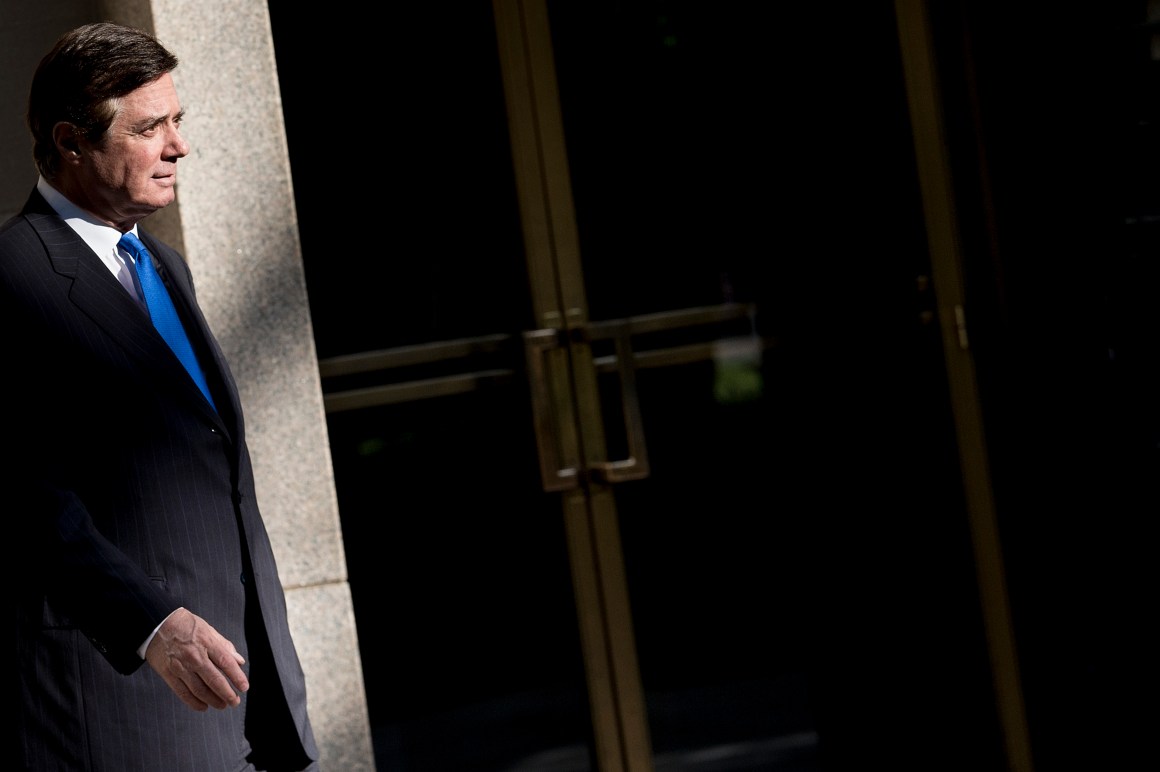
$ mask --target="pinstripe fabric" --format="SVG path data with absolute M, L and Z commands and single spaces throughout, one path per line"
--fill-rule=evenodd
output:
M 34 191 L 22 213 L 0 227 L 0 325 L 12 356 L 0 382 L 5 405 L 25 417 L 26 434 L 8 440 L 17 462 L 6 468 L 5 490 L 14 492 L 15 511 L 10 513 L 27 570 L 16 587 L 20 769 L 107 772 L 230 772 L 247 769 L 246 708 L 258 689 L 271 690 L 275 704 L 294 706 L 290 716 L 261 735 L 274 748 L 318 758 L 306 710 L 304 678 L 288 630 L 285 602 L 268 536 L 260 517 L 235 384 L 196 304 L 190 275 L 180 255 L 142 232 L 203 362 L 219 411 L 212 410 L 140 308 L 91 251 Z M 187 708 L 137 655 L 135 649 L 168 612 L 181 604 L 201 616 L 237 645 L 251 668 L 262 668 L 271 678 L 255 681 L 241 708 L 198 713 Z M 265 648 L 246 637 L 246 610 L 261 616 L 273 645 Z M 249 735 L 260 736 L 261 724 L 251 715 Z M 247 546 L 253 569 L 246 572 L 243 547 Z M 133 411 L 121 406 L 134 394 Z

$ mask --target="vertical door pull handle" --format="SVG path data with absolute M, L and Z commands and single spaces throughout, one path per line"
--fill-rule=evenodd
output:
M 622 409 L 625 425 L 628 455 L 626 459 L 594 463 L 589 466 L 591 476 L 604 482 L 614 483 L 646 478 L 650 472 L 635 377 L 635 367 L 628 324 L 617 325 L 614 332 L 617 368 L 620 380 Z
M 558 384 L 565 381 L 566 353 L 560 346 L 561 331 L 549 328 L 524 332 L 526 368 L 529 382 L 533 420 L 543 488 L 547 492 L 556 492 L 574 489 L 579 485 L 578 467 L 574 465 L 565 465 L 562 459 L 566 437 L 572 438 L 569 447 L 578 464 L 578 453 L 571 410 L 572 401 L 565 392 L 563 399 L 553 399 L 550 389 L 550 382 Z M 554 378 L 550 378 L 547 359 L 550 354 L 559 358 L 553 365 Z M 558 415 L 561 410 L 566 415 Z

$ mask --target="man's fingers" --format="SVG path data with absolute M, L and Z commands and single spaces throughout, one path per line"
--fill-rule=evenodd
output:
M 195 657 L 191 665 L 186 667 L 183 679 L 195 697 L 217 710 L 239 705 L 241 701 L 238 691 L 249 687 L 245 675 L 232 655 L 234 648 L 227 643 L 225 647 L 219 646 L 214 650 L 205 650 L 203 656 Z
M 245 660 L 232 644 L 203 619 L 182 608 L 163 623 L 145 656 L 178 697 L 193 710 L 203 711 L 210 707 L 220 709 L 241 705 L 240 693 L 249 689 L 248 679 L 241 667 Z
M 167 677 L 165 679 L 173 692 L 189 707 L 198 712 L 204 712 L 209 708 L 208 704 L 196 697 L 184 682 L 177 678 Z
M 222 651 L 215 659 L 211 654 L 211 661 L 219 668 L 221 673 L 229 682 L 233 689 L 243 692 L 247 691 L 249 687 L 248 680 L 240 665 L 244 663 L 244 658 L 235 650 L 231 648 L 228 653 Z
M 202 682 L 209 691 L 209 695 L 203 698 L 210 706 L 220 709 L 230 706 L 240 705 L 241 699 L 231 682 L 220 670 L 210 666 L 202 675 Z
M 162 673 L 164 679 L 177 696 L 188 706 L 199 711 L 203 711 L 210 707 L 220 709 L 240 704 L 240 698 L 233 689 L 228 679 L 209 662 L 204 660 L 199 666 L 192 668 L 185 667 L 178 663 L 170 662 L 170 668 Z

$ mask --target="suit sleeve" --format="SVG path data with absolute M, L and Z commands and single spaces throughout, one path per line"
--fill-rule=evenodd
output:
M 154 628 L 177 605 L 95 527 L 83 503 L 74 492 L 52 486 L 42 480 L 36 484 L 32 521 L 41 525 L 32 542 L 41 545 L 46 601 L 45 624 L 78 627 L 118 672 L 130 674 L 144 664 L 136 650 Z

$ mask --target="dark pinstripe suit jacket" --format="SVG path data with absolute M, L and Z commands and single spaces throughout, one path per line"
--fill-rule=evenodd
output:
M 247 768 L 246 710 L 265 694 L 269 719 L 259 722 L 251 709 L 248 734 L 292 755 L 318 757 L 307 714 L 303 673 L 287 625 L 286 605 L 268 536 L 259 512 L 236 387 L 222 354 L 197 306 L 190 274 L 180 254 L 142 232 L 197 349 L 220 412 L 213 410 L 134 301 L 87 246 L 34 190 L 22 212 L 0 227 L 0 325 L 9 357 L 0 381 L 9 421 L 5 498 L 13 505 L 5 519 L 16 530 L 19 576 L 16 586 L 18 749 L 20 769 L 110 772 L 230 772 Z M 235 644 L 246 659 L 252 684 L 241 708 L 195 712 L 184 705 L 134 651 L 152 630 L 176 606 L 189 607 Z

